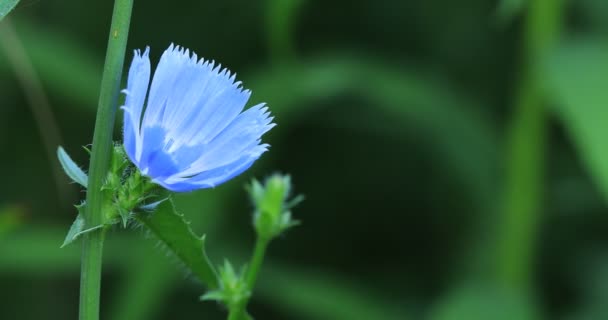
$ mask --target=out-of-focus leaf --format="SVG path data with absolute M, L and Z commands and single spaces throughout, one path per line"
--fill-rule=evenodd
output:
M 15 229 L 20 225 L 22 221 L 23 211 L 20 207 L 12 205 L 4 206 L 0 207 L 0 238 L 9 232 Z
M 0 0 L 0 21 L 2 21 L 5 16 L 11 11 L 12 11 L 19 2 L 21 0 Z
M 13 20 L 15 28 L 34 67 L 48 92 L 61 95 L 74 103 L 68 105 L 76 105 L 94 112 L 96 108 L 96 104 L 101 76 L 103 58 L 101 54 L 89 51 L 78 39 L 74 39 L 59 30 L 55 30 L 46 25 L 37 25 L 25 19 Z M 9 63 L 4 63 L 5 56 L 0 55 L 0 73 L 8 72 Z
M 84 172 L 71 158 L 63 148 L 60 145 L 57 150 L 57 156 L 66 174 L 75 182 L 86 188 L 88 183 L 88 177 Z
M 432 310 L 430 320 L 459 320 L 463 319 L 472 320 L 485 320 L 489 319 L 498 320 L 508 320 L 512 319 L 525 320 L 531 320 L 538 319 L 538 313 L 529 299 L 527 294 L 523 293 L 508 292 L 484 285 L 469 285 L 454 292 Z
M 374 319 L 393 320 L 402 320 L 408 318 L 404 312 L 402 303 L 392 303 L 390 298 L 379 295 L 369 288 L 356 284 L 352 281 L 346 281 L 335 275 L 318 272 L 312 272 L 288 266 L 265 263 L 253 299 L 263 299 L 280 309 L 284 310 L 287 318 L 291 319 L 364 320 Z
M 496 176 L 499 156 L 498 151 L 499 144 L 496 130 L 475 102 L 458 94 L 446 83 L 415 68 L 398 67 L 366 58 L 350 58 L 346 53 L 316 58 L 304 64 L 284 64 L 258 73 L 244 82 L 251 87 L 255 99 L 259 97 L 268 103 L 279 124 L 270 135 L 281 136 L 283 131 L 307 113 L 316 111 L 320 104 L 316 100 L 348 92 L 354 92 L 363 99 L 370 101 L 376 108 L 374 112 L 386 114 L 404 124 L 400 126 L 388 126 L 380 122 L 366 122 L 358 129 L 389 134 L 397 138 L 408 136 L 413 128 L 423 132 L 422 136 L 427 137 L 429 146 L 445 156 L 446 162 L 469 188 L 480 211 L 488 211 L 494 203 Z
M 175 267 L 162 253 L 153 251 L 159 251 L 148 244 L 150 242 L 140 239 L 133 239 L 129 244 L 130 247 L 134 242 L 147 242 L 145 243 L 140 243 L 141 250 L 136 253 L 137 258 L 133 259 L 131 264 L 127 265 L 122 276 L 129 281 L 125 281 L 112 293 L 112 303 L 109 304 L 109 315 L 108 319 L 119 320 L 124 320 L 153 319 L 155 314 L 158 314 L 165 304 L 163 301 L 167 295 L 171 293 L 176 285 L 181 284 L 179 272 L 176 272 Z
M 506 23 L 512 20 L 514 17 L 522 12 L 527 4 L 527 0 L 501 0 L 498 6 L 497 12 L 499 21 L 502 23 Z
M 213 267 L 206 255 L 204 247 L 204 238 L 198 237 L 192 230 L 189 223 L 187 223 L 183 215 L 177 213 L 171 199 L 161 202 L 152 213 L 141 213 L 136 216 L 139 221 L 149 230 L 176 256 L 210 289 L 215 289 L 218 285 L 217 278 Z
M 584 15 L 585 20 L 587 24 L 591 25 L 595 30 L 604 32 L 603 35 L 608 29 L 608 1 L 602 0 L 580 0 L 575 2 L 576 6 L 580 6 Z
M 602 191 L 604 196 L 608 201 L 608 149 L 606 145 L 606 138 L 608 134 L 608 92 L 606 85 L 608 77 L 608 43 L 597 40 L 577 40 L 568 42 L 559 48 L 547 65 L 548 92 L 555 102 L 555 112 L 566 127 L 582 158 L 591 177 Z
M 266 30 L 271 54 L 277 59 L 285 58 L 294 53 L 292 37 L 294 36 L 293 28 L 297 20 L 295 17 L 304 0 L 267 0 L 266 21 Z
M 7 235 L 0 243 L 0 272 L 7 273 L 32 276 L 32 275 L 45 276 L 58 273 L 73 274 L 78 272 L 80 265 L 80 246 L 71 246 L 61 249 L 60 245 L 65 237 L 65 231 L 64 227 L 47 226 L 43 228 L 29 226 L 25 228 L 21 228 Z M 104 267 L 122 267 L 134 261 L 133 251 L 138 252 L 140 248 L 135 241 L 131 241 L 133 237 L 120 234 L 114 234 L 104 242 Z M 125 243 L 129 243 L 129 250 L 125 250 Z

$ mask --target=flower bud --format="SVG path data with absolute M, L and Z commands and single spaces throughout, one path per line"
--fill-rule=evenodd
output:
M 264 185 L 255 180 L 251 184 L 248 189 L 251 197 L 256 209 L 254 215 L 254 226 L 259 237 L 269 240 L 279 235 L 289 228 L 298 224 L 298 221 L 292 220 L 289 209 L 295 205 L 294 201 L 287 202 L 291 189 L 291 178 L 287 175 L 275 174 L 267 178 Z M 296 197 L 295 202 L 299 202 L 302 197 Z

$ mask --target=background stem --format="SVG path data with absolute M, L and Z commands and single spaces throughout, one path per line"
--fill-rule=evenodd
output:
M 57 160 L 56 151 L 57 146 L 62 145 L 62 141 L 60 133 L 54 113 L 42 83 L 22 43 L 10 18 L 5 18 L 0 27 L 0 48 L 4 51 L 9 62 L 8 64 L 15 72 L 16 79 L 22 88 L 36 124 L 51 168 L 55 184 L 57 195 L 61 201 L 61 207 L 67 208 L 67 204 L 71 203 L 69 188 L 67 187 L 67 180 L 60 165 Z
M 515 109 L 510 130 L 505 191 L 505 207 L 498 253 L 498 280 L 506 287 L 513 289 L 526 289 L 530 281 L 533 252 L 538 223 L 542 210 L 544 168 L 546 137 L 544 101 L 541 91 L 542 79 L 540 72 L 540 64 L 558 39 L 562 8 L 562 0 L 536 0 L 529 2 L 528 7 L 524 44 L 525 48 L 520 86 L 517 93 Z
M 110 156 L 112 149 L 112 136 L 125 54 L 133 0 L 116 0 L 114 7 L 102 79 L 96 120 L 93 141 L 86 201 L 85 224 L 87 229 L 102 224 L 104 220 L 103 206 L 107 200 L 101 190 L 109 166 Z M 99 303 L 104 231 L 100 230 L 84 235 L 82 243 L 81 282 L 80 295 L 80 308 L 79 319 L 84 320 L 99 320 Z

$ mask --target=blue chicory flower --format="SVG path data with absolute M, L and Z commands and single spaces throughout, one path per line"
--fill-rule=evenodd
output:
M 241 82 L 235 82 L 235 75 L 211 61 L 198 60 L 196 55 L 188 50 L 172 44 L 163 54 L 157 67 L 149 90 L 150 72 L 149 47 L 141 54 L 137 49 L 129 71 L 125 104 L 122 108 L 124 112 L 124 145 L 127 155 L 140 171 L 154 182 L 172 191 L 183 192 L 216 186 L 238 175 L 250 167 L 268 148 L 268 144 L 261 144 L 261 136 L 274 126 L 267 107 L 262 103 L 242 111 L 252 92 L 242 89 Z

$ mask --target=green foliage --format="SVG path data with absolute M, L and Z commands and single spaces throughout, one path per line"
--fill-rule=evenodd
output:
M 96 225 L 85 229 L 85 221 L 83 217 L 83 211 L 86 206 L 83 202 L 83 204 L 76 206 L 79 212 L 74 221 L 69 229 L 67 234 L 61 246 L 62 248 L 72 243 L 76 240 L 81 236 L 87 233 L 89 233 L 103 228 L 107 225 L 102 224 Z
M 88 178 L 87 176 L 78 165 L 74 162 L 63 148 L 63 147 L 59 146 L 57 150 L 57 156 L 60 162 L 62 167 L 67 175 L 75 182 L 86 188 L 88 183 Z
M 390 294 L 380 292 L 371 285 L 364 285 L 358 280 L 345 278 L 326 270 L 312 270 L 293 265 L 289 266 L 278 263 L 269 262 L 265 267 L 261 275 L 256 296 L 268 303 L 275 303 L 278 309 L 289 315 L 290 319 L 365 320 L 373 319 L 396 320 L 410 319 L 405 311 L 408 303 Z
M 219 288 L 208 292 L 201 297 L 201 300 L 207 300 L 220 302 L 227 306 L 230 309 L 234 308 L 246 302 L 252 294 L 245 281 L 246 269 L 244 268 L 237 273 L 229 261 L 225 260 L 223 266 L 219 268 Z
M 598 257 L 606 251 L 606 187 L 602 146 L 604 111 L 604 38 L 608 13 L 604 0 L 568 1 L 566 31 L 571 37 L 548 62 L 541 82 L 548 84 L 543 98 L 556 117 L 547 118 L 546 172 L 543 217 L 540 222 L 532 285 L 540 299 L 515 297 L 475 287 L 446 294 L 465 272 L 459 266 L 479 259 L 468 250 L 476 243 L 488 244 L 482 254 L 494 255 L 493 244 L 486 241 L 465 242 L 464 238 L 483 239 L 505 224 L 494 216 L 501 201 L 506 149 L 502 137 L 507 135 L 514 89 L 520 87 L 520 53 L 524 50 L 522 20 L 532 1 L 501 0 L 498 15 L 506 23 L 495 29 L 496 3 L 480 0 L 470 0 L 460 3 L 440 1 L 267 1 L 263 3 L 238 0 L 229 3 L 185 1 L 178 6 L 137 5 L 128 50 L 145 47 L 162 48 L 172 41 L 195 48 L 198 55 L 219 60 L 241 75 L 254 95 L 251 102 L 267 101 L 279 124 L 268 136 L 272 149 L 243 178 L 214 189 L 175 197 L 176 208 L 192 222 L 191 229 L 217 245 L 207 248 L 210 257 L 245 262 L 251 238 L 242 186 L 251 176 L 279 169 L 292 173 L 310 198 L 306 203 L 306 228 L 297 228 L 282 238 L 268 255 L 249 310 L 260 319 L 419 319 L 429 315 L 466 319 L 506 309 L 505 315 L 527 317 L 526 303 L 539 302 L 546 319 L 606 319 L 605 298 L 595 294 L 594 286 L 605 283 L 604 277 L 579 266 L 580 254 Z M 19 208 L 18 223 L 8 222 L 9 230 L 0 236 L 0 279 L 3 284 L 0 318 L 41 319 L 51 315 L 61 319 L 74 317 L 73 299 L 80 259 L 78 246 L 58 248 L 75 213 L 71 204 L 82 196 L 73 187 L 71 203 L 55 199 L 46 158 L 41 156 L 38 138 L 7 60 L 0 54 L 0 144 L 7 155 L 0 162 L 5 171 L 0 192 L 0 208 Z M 10 18 L 46 90 L 64 136 L 63 145 L 88 145 L 100 82 L 110 3 L 97 1 L 65 3 L 30 1 Z M 201 287 L 189 284 L 159 250 L 135 234 L 117 230 L 105 243 L 104 318 L 122 320 L 190 318 L 221 319 L 226 315 L 214 304 L 195 301 Z M 17 307 L 24 298 L 37 308 Z M 585 212 L 580 215 L 556 215 L 557 212 Z M 580 276 L 589 274 L 590 282 L 580 280 Z M 598 38 L 580 38 L 594 33 Z M 562 125 L 568 135 L 564 142 Z
M 608 117 L 608 91 L 606 87 L 608 71 L 608 45 L 605 41 L 598 39 L 581 39 L 570 41 L 561 46 L 547 63 L 548 90 L 555 101 L 555 111 L 566 128 L 580 155 L 585 164 L 590 176 L 603 193 L 604 197 L 608 200 L 608 149 L 606 145 L 606 138 L 608 134 L 608 125 L 606 125 Z
M 499 0 L 499 5 L 497 11 L 498 17 L 502 23 L 510 21 L 517 15 L 521 13 L 525 8 L 527 4 L 528 0 Z
M 299 196 L 289 202 L 288 199 L 292 188 L 290 176 L 276 174 L 267 178 L 264 185 L 260 184 L 257 180 L 253 180 L 248 189 L 251 198 L 256 208 L 254 215 L 253 223 L 258 236 L 263 239 L 268 240 L 272 239 L 280 235 L 288 229 L 299 224 L 297 220 L 292 220 L 290 209 L 298 203 L 302 201 L 303 197 Z
M 0 0 L 0 21 L 11 11 L 12 11 L 19 2 L 21 0 Z
M 503 320 L 515 319 L 522 320 L 531 320 L 538 319 L 538 314 L 528 296 L 525 292 L 513 292 L 505 291 L 484 285 L 470 285 L 455 291 L 444 301 L 436 307 L 429 319 L 434 320 L 458 320 L 462 319 L 477 320 L 484 320 L 488 319 Z
M 159 204 L 152 213 L 143 213 L 136 215 L 137 219 L 192 271 L 193 274 L 206 286 L 210 289 L 215 289 L 219 285 L 215 271 L 205 252 L 205 239 L 197 236 L 192 230 L 189 224 L 181 214 L 177 213 L 171 199 L 169 199 Z

